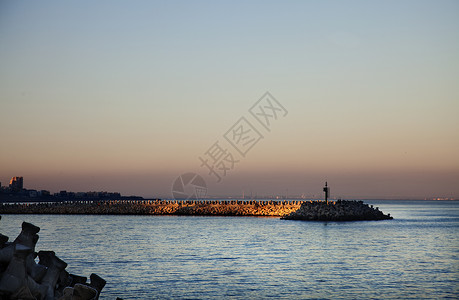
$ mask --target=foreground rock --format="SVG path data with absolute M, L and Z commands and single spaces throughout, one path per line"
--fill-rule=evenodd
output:
M 0 299 L 53 300 L 57 299 L 64 300 L 83 300 L 98 299 L 100 293 L 106 282 L 101 278 L 95 274 L 91 274 L 90 278 L 91 282 L 87 284 L 87 278 L 70 274 L 65 269 L 68 265 L 56 256 L 53 251 L 43 251 L 35 252 L 35 247 L 38 240 L 38 233 L 40 228 L 24 221 L 22 225 L 22 230 L 18 237 L 11 243 L 7 242 L 9 238 L 0 233 Z M 37 256 L 40 258 L 37 264 L 35 260 Z
M 363 201 L 355 201 L 339 200 L 335 202 L 331 201 L 327 202 L 323 201 L 311 201 L 303 202 L 298 210 L 283 217 L 281 219 L 292 220 L 319 221 L 351 221 L 374 220 L 382 220 L 393 219 L 390 214 L 386 215 L 377 208 L 373 208 L 373 205 L 364 204 Z

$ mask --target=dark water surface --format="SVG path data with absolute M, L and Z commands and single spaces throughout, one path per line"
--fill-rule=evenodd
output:
M 37 250 L 52 250 L 69 265 L 67 269 L 70 273 L 86 276 L 96 273 L 108 281 L 100 299 L 205 299 L 395 299 L 459 299 L 459 201 L 374 201 L 367 201 L 393 216 L 395 220 L 354 222 L 309 222 L 281 220 L 276 218 L 233 217 L 147 216 L 88 216 L 66 215 L 1 215 L 0 232 L 13 239 L 19 234 L 22 221 L 27 221 L 41 227 Z

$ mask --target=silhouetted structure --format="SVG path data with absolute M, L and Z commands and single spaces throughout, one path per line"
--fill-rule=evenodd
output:
M 75 201 L 96 201 L 119 200 L 137 200 L 135 201 L 143 200 L 143 197 L 137 196 L 123 196 L 118 192 L 71 192 L 63 190 L 57 193 L 51 194 L 51 191 L 45 190 L 25 189 L 23 186 L 23 177 L 15 177 L 17 176 L 11 178 L 9 187 L 0 187 L 0 203 L 5 202 L 52 202 Z
M 23 188 L 23 177 L 15 177 L 17 176 L 11 178 L 9 185 L 10 189 L 14 192 L 18 192 L 22 190 Z
M 360 201 L 339 200 L 335 202 L 333 200 L 330 204 L 320 201 L 304 201 L 298 210 L 286 216 L 282 217 L 282 219 L 291 220 L 316 221 L 353 221 L 386 220 L 394 219 L 388 214 L 386 215 L 376 207 L 371 206 Z M 326 191 L 327 186 L 325 186 L 324 191 Z
M 323 189 L 323 190 L 325 194 L 325 200 L 328 205 L 328 200 L 330 188 L 328 186 L 326 181 L 325 186 Z

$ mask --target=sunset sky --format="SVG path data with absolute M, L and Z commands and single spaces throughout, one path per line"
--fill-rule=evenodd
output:
M 404 198 L 459 197 L 459 1 L 419 1 L 406 1 L 0 1 L 0 182 L 6 186 L 12 176 L 23 176 L 25 188 L 77 191 L 117 191 L 125 195 L 140 195 L 146 197 L 171 197 L 171 186 L 176 177 L 187 172 L 198 173 L 205 179 L 211 196 L 251 194 L 321 197 L 324 181 L 329 181 L 332 196 L 350 198 Z M 242 116 L 263 136 L 243 157 L 230 145 L 224 136 Z M 200 160 L 216 141 L 238 161 L 219 183 Z M 248 111 L 268 91 L 286 111 L 271 122 L 269 132 Z

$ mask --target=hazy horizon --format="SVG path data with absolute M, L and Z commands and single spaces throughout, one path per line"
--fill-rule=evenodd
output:
M 0 4 L 0 180 L 4 187 L 13 176 L 24 176 L 24 188 L 77 191 L 117 191 L 124 195 L 139 195 L 145 197 L 171 197 L 172 182 L 182 173 L 193 172 L 203 176 L 211 195 L 284 195 L 322 196 L 323 183 L 329 181 L 332 196 L 347 198 L 459 198 L 459 13 L 459 1 L 358 1 L 346 2 L 324 1 L 266 1 L 235 2 L 185 1 L 79 2 L 42 1 L 38 2 L 4 1 Z M 217 141 L 237 161 L 219 181 L 200 160 Z M 232 129 L 242 117 L 262 136 L 243 156 L 230 143 Z M 279 109 L 267 128 L 249 111 L 267 91 L 286 110 Z

